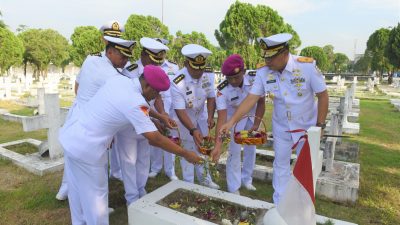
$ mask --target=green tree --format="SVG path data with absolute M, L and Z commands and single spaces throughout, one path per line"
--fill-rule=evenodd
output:
M 334 56 L 333 64 L 334 70 L 335 73 L 342 72 L 343 72 L 347 71 L 348 65 L 350 60 L 349 59 L 345 54 L 341 53 L 335 53 Z M 328 62 L 329 64 L 329 61 Z
M 3 75 L 11 66 L 22 63 L 24 49 L 22 41 L 12 33 L 12 32 L 5 28 L 0 28 L 0 75 Z
M 328 62 L 329 66 L 327 70 L 329 72 L 335 72 L 334 63 L 335 56 L 333 55 L 335 54 L 334 51 L 334 47 L 331 45 L 327 45 L 323 47 L 323 49 L 327 57 Z
M 370 58 L 369 54 L 364 54 L 364 56 L 359 59 L 354 65 L 354 72 L 357 72 L 365 74 L 369 74 L 370 72 L 371 56 Z
M 161 23 L 161 22 L 158 18 L 151 16 L 145 16 L 132 14 L 128 19 L 125 25 L 125 31 L 123 35 L 125 39 L 133 40 L 137 41 L 137 45 L 134 50 L 134 58 L 139 58 L 140 52 L 140 45 L 139 41 L 141 37 L 160 38 L 164 38 L 170 40 L 172 39 L 172 36 L 169 34 L 168 27 Z
M 7 26 L 2 19 L 1 21 L 0 19 L 0 28 L 6 28 Z M 2 14 L 0 10 L 0 17 L 2 17 Z
M 102 40 L 102 34 L 96 27 L 92 26 L 80 26 L 75 28 L 74 32 L 71 36 L 72 45 L 70 51 L 71 56 L 73 63 L 77 66 L 81 66 L 84 60 L 89 54 L 99 52 L 105 48 L 104 43 Z
M 258 37 L 267 36 L 278 33 L 287 32 L 293 34 L 293 38 L 290 42 L 292 52 L 296 48 L 301 44 L 300 40 L 297 34 L 290 25 L 285 23 L 282 17 L 278 15 L 278 13 L 269 7 L 262 5 L 258 5 L 255 7 L 248 3 L 243 3 L 236 1 L 228 10 L 223 21 L 219 24 L 219 30 L 215 30 L 215 36 L 219 43 L 222 49 L 226 50 L 227 54 L 237 53 L 242 55 L 248 68 L 254 68 L 256 64 L 263 59 L 259 56 L 261 51 L 256 40 Z
M 27 63 L 32 63 L 35 67 L 34 75 L 37 79 L 39 74 L 46 76 L 47 74 L 47 69 L 50 63 L 52 63 L 59 67 L 66 65 L 66 62 L 69 58 L 69 47 L 67 39 L 61 35 L 56 31 L 49 29 L 29 29 L 17 35 L 22 39 L 25 49 L 23 60 L 26 69 Z
M 399 24 L 390 31 L 388 41 L 385 50 L 385 57 L 387 57 L 390 63 L 396 68 L 400 68 L 400 23 L 397 23 Z
M 369 38 L 367 42 L 367 47 L 366 52 L 368 51 L 371 55 L 372 56 L 371 63 L 371 69 L 374 71 L 378 71 L 378 77 L 382 76 L 383 72 L 388 70 L 389 66 L 389 62 L 387 57 L 385 57 L 384 53 L 388 42 L 390 30 L 385 28 L 381 28 L 381 29 L 375 31 Z
M 326 55 L 324 51 L 321 47 L 315 46 L 310 46 L 301 50 L 300 55 L 314 58 L 316 61 L 317 66 L 323 71 L 326 72 L 329 67 L 328 60 Z
M 395 70 L 400 68 L 400 23 L 398 23 L 397 27 L 395 27 L 390 31 L 387 46 L 386 46 L 384 55 L 388 60 L 392 67 L 390 68 L 389 72 L 389 76 L 388 83 L 391 84 L 392 82 L 393 75 L 394 71 Z
M 181 52 L 182 47 L 188 44 L 198 44 L 208 49 L 214 53 L 208 57 L 207 62 L 209 65 L 215 69 L 219 68 L 226 56 L 225 51 L 212 45 L 203 33 L 195 32 L 188 34 L 184 34 L 180 31 L 178 31 L 175 38 L 170 46 L 170 50 L 167 57 L 173 61 L 177 62 L 182 68 L 184 60 L 185 59 Z

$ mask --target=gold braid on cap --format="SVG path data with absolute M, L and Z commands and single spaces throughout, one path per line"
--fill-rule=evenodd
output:
M 261 40 L 260 45 L 261 49 L 263 49 L 263 58 L 270 58 L 278 54 L 283 51 L 283 50 L 287 45 L 288 47 L 288 42 L 286 42 L 273 46 L 268 46 L 266 42 L 263 40 Z
M 132 57 L 133 55 L 133 49 L 136 43 L 135 42 L 131 45 L 128 47 L 115 43 L 111 42 L 109 42 L 109 45 L 113 46 L 115 49 L 119 50 L 120 53 L 128 57 Z
M 165 60 L 166 52 L 167 51 L 163 50 L 157 53 L 155 53 L 145 48 L 144 47 L 144 51 L 149 55 L 150 60 L 157 64 L 162 64 Z
M 116 22 L 115 22 L 110 26 L 112 27 L 108 29 L 104 29 L 103 34 L 107 36 L 116 37 L 120 37 L 122 36 L 122 32 L 121 32 L 119 24 Z
M 191 58 L 187 57 L 189 64 L 193 69 L 200 70 L 205 68 L 206 60 L 206 58 L 204 56 L 200 55 L 196 56 L 195 58 Z

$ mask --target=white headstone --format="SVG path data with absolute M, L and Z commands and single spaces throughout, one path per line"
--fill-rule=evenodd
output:
M 45 108 L 46 114 L 32 117 L 24 118 L 22 122 L 23 122 L 23 127 L 24 131 L 31 131 L 46 128 L 48 128 L 48 132 L 47 134 L 49 147 L 50 159 L 56 159 L 63 156 L 63 151 L 61 146 L 58 140 L 58 136 L 59 130 L 62 124 L 63 119 L 60 112 L 59 98 L 58 94 L 45 94 Z

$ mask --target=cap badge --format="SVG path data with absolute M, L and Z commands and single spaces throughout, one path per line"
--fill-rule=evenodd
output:
M 115 30 L 119 30 L 120 28 L 119 29 L 119 24 L 116 22 L 115 21 L 112 25 L 112 29 Z

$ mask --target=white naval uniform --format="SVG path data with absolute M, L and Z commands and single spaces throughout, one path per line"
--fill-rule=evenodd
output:
M 235 192 L 240 188 L 241 184 L 246 185 L 252 184 L 252 175 L 255 163 L 256 153 L 256 145 L 243 145 L 243 163 L 241 167 L 241 145 L 235 143 L 233 136 L 234 132 L 232 127 L 231 132 L 231 139 L 228 150 L 229 151 L 226 168 L 226 176 L 228 191 L 231 192 Z M 247 74 L 245 74 L 242 87 L 234 87 L 229 84 L 228 81 L 224 81 L 219 85 L 217 87 L 217 102 L 216 100 L 217 110 L 227 110 L 227 120 L 229 120 L 233 115 L 242 101 L 246 98 L 253 84 L 255 77 Z M 236 131 L 248 130 L 254 125 L 254 117 L 248 117 L 250 118 L 243 119 L 238 122 L 236 126 Z M 247 115 L 255 116 L 256 106 L 254 106 Z
M 77 76 L 76 81 L 79 85 L 76 98 L 67 115 L 66 121 L 70 118 L 74 110 L 82 106 L 96 94 L 99 89 L 104 85 L 107 79 L 114 76 L 119 75 L 117 71 L 113 66 L 111 62 L 105 54 L 104 51 L 97 55 L 89 55 L 85 60 L 78 75 Z M 65 173 L 65 169 L 64 171 L 63 180 L 60 189 L 67 189 L 67 183 Z
M 125 198 L 127 202 L 127 206 L 146 194 L 145 187 L 147 181 L 150 165 L 150 146 L 146 138 L 141 135 L 137 135 L 133 127 L 128 125 L 125 129 L 120 130 L 115 136 L 113 147 L 118 153 L 123 182 L 125 191 Z M 140 59 L 134 64 L 127 63 L 129 64 L 123 69 L 122 74 L 131 79 L 138 79 L 143 72 L 144 67 Z
M 273 165 L 273 186 L 275 191 L 273 197 L 274 203 L 277 204 L 283 192 L 285 191 L 287 183 L 290 177 L 290 158 L 292 145 L 298 140 L 302 133 L 295 133 L 291 134 L 285 131 L 298 129 L 302 129 L 306 130 L 310 127 L 315 125 L 317 121 L 317 102 L 315 98 L 315 93 L 319 93 L 326 90 L 326 85 L 323 77 L 316 67 L 315 63 L 309 63 L 299 62 L 297 59 L 302 57 L 289 54 L 289 59 L 285 68 L 281 73 L 271 70 L 266 66 L 257 70 L 256 79 L 250 93 L 262 96 L 266 94 L 268 97 L 273 98 L 274 106 L 272 121 L 272 126 L 274 142 L 275 159 Z
M 60 131 L 59 140 L 65 151 L 65 159 L 68 169 L 66 174 L 69 188 L 68 196 L 71 212 L 72 224 L 86 224 L 91 225 L 96 224 L 108 224 L 108 189 L 107 166 L 107 148 L 116 133 L 125 127 L 134 127 L 136 133 L 141 134 L 148 132 L 152 132 L 157 130 L 147 113 L 150 107 L 142 95 L 142 91 L 140 83 L 138 79 L 129 79 L 123 76 L 116 76 L 109 79 L 87 103 L 74 110 L 70 118 L 64 125 Z
M 175 154 L 170 153 L 161 149 L 157 147 L 151 146 L 151 164 L 150 171 L 152 172 L 159 173 L 164 165 L 164 170 L 165 174 L 169 177 L 175 176 Z M 175 112 L 172 107 L 172 101 L 170 88 L 166 91 L 160 92 L 163 101 L 164 107 L 165 112 L 169 114 L 170 118 L 176 120 Z M 171 83 L 173 78 L 175 74 L 179 69 L 177 64 L 172 63 L 167 60 L 165 60 L 161 67 L 166 73 L 170 79 Z M 177 136 L 175 130 L 170 130 L 171 136 Z
M 203 115 L 207 98 L 215 98 L 214 83 L 214 73 L 210 73 L 204 72 L 200 79 L 193 79 L 190 75 L 185 67 L 179 71 L 178 71 L 171 86 L 171 91 L 173 102 L 173 108 L 176 109 L 186 109 L 185 110 L 193 125 L 197 127 L 202 134 L 204 136 L 208 135 L 208 129 L 206 133 L 200 127 L 205 124 L 199 124 L 203 121 L 199 120 Z M 184 181 L 194 183 L 194 169 L 195 169 L 198 181 L 202 184 L 207 185 L 212 182 L 209 172 L 206 176 L 204 181 L 203 178 L 203 173 L 204 169 L 202 165 L 194 165 L 181 158 L 181 163 L 183 178 Z M 178 122 L 179 128 L 183 145 L 185 149 L 195 152 L 199 155 L 200 154 L 188 129 L 179 121 Z M 180 79 L 179 83 L 177 79 Z

